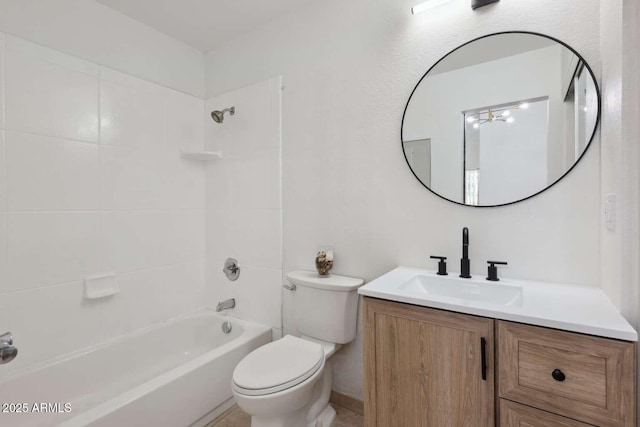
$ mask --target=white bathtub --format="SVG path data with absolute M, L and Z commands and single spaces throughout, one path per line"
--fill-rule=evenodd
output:
M 231 397 L 231 375 L 236 364 L 252 350 L 271 341 L 271 330 L 267 327 L 216 314 L 212 311 L 206 310 L 192 315 L 143 330 L 48 365 L 13 374 L 0 380 L 0 414 L 0 426 L 27 427 L 60 425 L 66 427 L 91 426 L 122 427 L 149 426 L 185 427 L 204 424 L 229 404 Z M 233 327 L 231 333 L 223 334 L 222 326 L 223 321 L 230 321 Z M 34 412 L 34 404 L 52 404 L 45 408 L 47 412 Z M 26 413 L 14 412 L 26 408 Z M 4 404 L 17 404 L 12 407 Z

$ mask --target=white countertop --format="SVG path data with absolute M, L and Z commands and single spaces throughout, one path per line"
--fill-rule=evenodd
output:
M 408 267 L 399 267 L 359 288 L 358 293 L 365 296 L 481 316 L 582 333 L 610 338 L 632 341 L 638 341 L 638 334 L 623 317 L 600 288 L 595 287 L 517 280 L 502 277 L 499 282 L 487 282 L 484 276 L 475 275 L 467 281 L 478 285 L 496 283 L 522 287 L 522 304 L 512 305 L 495 305 L 457 298 L 433 295 L 408 289 L 402 289 L 398 287 L 417 275 L 438 277 L 441 281 L 443 276 L 437 276 L 436 272 Z M 457 277 L 458 273 L 450 272 L 448 277 Z

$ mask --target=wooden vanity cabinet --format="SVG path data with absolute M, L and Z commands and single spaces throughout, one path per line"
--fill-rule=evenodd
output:
M 365 425 L 369 427 L 495 427 L 494 410 L 494 320 L 490 319 L 364 297 L 365 340 Z
M 611 427 L 636 427 L 636 343 L 586 335 L 365 297 L 364 304 L 365 426 L 370 427 Z

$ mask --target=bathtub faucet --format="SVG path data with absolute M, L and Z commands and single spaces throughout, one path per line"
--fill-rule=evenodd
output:
M 217 304 L 216 311 L 219 312 L 223 310 L 230 309 L 235 307 L 235 300 L 236 299 L 233 298 L 226 300 Z
M 7 331 L 7 333 L 0 335 L 0 364 L 8 363 L 14 359 L 17 355 L 18 351 L 13 345 L 13 338 L 11 333 Z

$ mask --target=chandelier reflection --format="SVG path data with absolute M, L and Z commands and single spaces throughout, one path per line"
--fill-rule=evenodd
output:
M 512 123 L 515 121 L 511 114 L 511 110 L 527 109 L 530 105 L 525 102 L 519 104 L 498 108 L 491 108 L 473 113 L 469 113 L 466 119 L 469 124 L 473 124 L 473 128 L 477 129 L 488 123 L 499 122 Z

